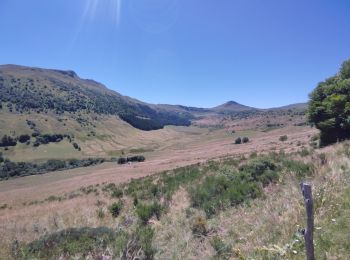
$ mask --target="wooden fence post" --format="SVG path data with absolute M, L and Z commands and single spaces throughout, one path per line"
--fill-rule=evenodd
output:
M 310 184 L 304 182 L 300 184 L 304 199 L 307 217 L 307 227 L 305 228 L 304 235 L 306 252 L 307 260 L 315 260 L 314 253 L 313 235 L 314 227 L 313 204 L 312 192 L 312 188 Z

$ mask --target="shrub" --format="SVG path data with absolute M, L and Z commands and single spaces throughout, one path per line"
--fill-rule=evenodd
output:
M 119 198 L 123 197 L 123 190 L 120 189 L 116 187 L 112 190 L 111 197 L 115 198 Z
M 303 148 L 299 153 L 301 157 L 305 157 L 309 155 L 310 155 L 310 153 L 308 149 L 307 148 Z
M 249 157 L 252 159 L 256 158 L 258 155 L 256 151 L 255 151 L 251 153 Z
M 149 204 L 149 205 L 138 203 L 136 207 L 136 212 L 143 224 L 147 224 L 149 220 L 150 219 L 155 215 L 157 218 L 158 219 L 160 218 L 163 208 L 159 203 L 155 202 L 153 204 Z
M 32 137 L 36 137 L 40 135 L 40 133 L 38 132 L 33 132 L 32 135 Z
M 325 165 L 327 162 L 326 154 L 324 153 L 320 153 L 319 156 L 319 160 L 320 158 L 321 165 Z
M 235 139 L 235 144 L 241 144 L 242 142 L 241 138 L 239 137 Z
M 103 163 L 105 159 L 97 158 L 87 158 L 89 159 L 75 160 L 77 159 L 63 160 L 55 160 L 57 159 L 48 160 L 47 162 L 38 164 L 37 163 L 23 162 L 13 162 L 9 160 L 4 160 L 3 164 L 0 168 L 0 180 L 5 179 L 12 177 L 17 177 L 30 175 L 41 174 L 52 171 L 56 171 L 66 169 L 70 169 L 78 167 L 86 167 L 92 165 Z
M 208 232 L 207 225 L 207 221 L 204 217 L 200 216 L 197 216 L 193 218 L 191 226 L 191 229 L 194 235 L 199 236 L 206 236 Z
M 232 246 L 228 245 L 229 244 L 224 243 L 224 241 L 217 236 L 215 236 L 210 242 L 211 245 L 214 249 L 216 253 L 216 254 L 219 258 L 220 259 L 232 259 L 230 258 L 234 255 L 233 254 Z
M 1 140 L 0 143 L 0 147 L 16 146 L 17 144 L 17 140 L 13 138 L 10 136 L 4 135 Z
M 240 171 L 244 173 L 244 178 L 252 178 L 253 181 L 262 183 L 264 187 L 265 186 L 269 184 L 269 183 L 277 180 L 278 178 L 277 167 L 275 163 L 271 160 L 270 159 L 260 158 L 261 159 L 256 159 L 245 165 L 240 167 Z
M 190 188 L 190 193 L 192 205 L 194 207 L 203 209 L 207 216 L 210 217 L 220 211 L 230 206 L 234 206 L 242 203 L 248 200 L 261 196 L 262 192 L 262 186 L 265 186 L 272 182 L 277 181 L 279 176 L 278 173 L 279 168 L 277 166 L 271 159 L 265 158 L 257 158 L 239 168 L 239 172 L 228 171 L 214 176 L 211 175 L 204 178 L 202 182 L 198 185 Z
M 249 138 L 247 137 L 243 137 L 242 142 L 245 143 L 249 142 Z
M 109 208 L 109 210 L 112 216 L 114 217 L 118 217 L 123 207 L 123 203 L 120 201 L 116 203 L 113 203 Z
M 310 176 L 313 174 L 314 168 L 311 164 L 307 164 L 301 161 L 293 160 L 283 160 L 283 165 L 286 169 L 295 174 L 298 179 L 302 179 L 306 177 L 306 176 Z
M 123 164 L 127 163 L 127 162 L 126 158 L 125 158 L 122 157 L 118 159 L 117 163 L 119 164 Z
M 143 224 L 147 224 L 148 220 L 153 216 L 153 212 L 152 207 L 151 205 L 147 205 L 139 203 L 136 208 L 136 213 L 142 222 Z
M 145 157 L 144 156 L 136 155 L 138 156 L 133 156 L 125 158 L 124 157 L 120 157 L 117 162 L 119 163 L 117 164 L 124 164 L 128 162 L 141 162 L 145 161 Z
M 36 142 L 39 142 L 41 144 L 47 144 L 53 142 L 53 143 L 57 142 L 61 142 L 63 139 L 63 135 L 59 134 L 43 134 L 45 135 L 40 135 L 36 136 Z
M 20 143 L 24 143 L 30 140 L 31 137 L 27 134 L 23 134 L 25 135 L 20 135 L 18 139 L 18 140 Z
M 18 248 L 18 252 L 14 252 L 18 255 L 21 255 L 23 259 L 58 259 L 63 257 L 70 259 L 87 259 L 92 255 L 98 259 L 102 258 L 104 253 L 109 253 L 111 248 L 117 257 L 125 255 L 124 248 L 125 250 L 128 240 L 128 234 L 121 230 L 117 232 L 111 229 L 105 227 L 91 228 L 85 227 L 83 228 L 72 228 L 49 234 L 44 236 L 37 240 Z
M 288 138 L 288 136 L 286 135 L 281 136 L 279 137 L 279 141 L 282 141 L 283 142 L 287 140 Z
M 150 260 L 154 258 L 154 253 L 155 255 L 156 251 L 152 246 L 152 242 L 154 235 L 154 231 L 151 227 L 147 226 L 140 226 L 142 227 L 138 227 L 136 231 L 136 239 L 138 246 L 143 251 L 144 255 L 144 259 Z

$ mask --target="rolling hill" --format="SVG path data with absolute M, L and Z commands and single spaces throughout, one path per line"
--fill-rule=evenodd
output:
M 8 158 L 15 161 L 33 161 L 38 160 L 120 156 L 125 152 L 150 151 L 166 149 L 171 146 L 179 147 L 179 140 L 192 140 L 194 134 L 203 134 L 208 127 L 222 127 L 238 129 L 246 129 L 265 128 L 271 124 L 269 117 L 276 117 L 282 120 L 272 119 L 280 125 L 284 125 L 288 114 L 294 114 L 286 111 L 301 106 L 291 105 L 286 107 L 264 110 L 245 106 L 233 101 L 229 101 L 222 105 L 212 108 L 199 108 L 180 105 L 150 104 L 122 95 L 93 80 L 80 78 L 74 71 L 67 71 L 27 67 L 14 65 L 1 65 L 0 71 L 0 151 Z M 235 126 L 235 120 L 252 118 L 251 123 Z M 195 127 L 188 129 L 182 128 L 164 127 L 168 125 L 181 126 L 189 126 L 191 123 Z M 299 116 L 292 119 L 293 124 L 302 122 L 303 118 Z
M 108 89 L 103 85 L 92 80 L 81 79 L 74 71 L 68 71 L 52 70 L 11 65 L 4 65 L 0 67 L 0 101 L 6 105 L 10 111 L 15 111 L 19 113 L 31 112 L 42 113 L 55 112 L 56 114 L 86 112 L 90 112 L 107 115 L 117 115 L 123 120 L 135 127 L 142 130 L 153 130 L 162 128 L 166 125 L 190 125 L 189 114 L 167 111 L 155 106 L 151 106 L 146 103 L 124 96 L 114 91 Z

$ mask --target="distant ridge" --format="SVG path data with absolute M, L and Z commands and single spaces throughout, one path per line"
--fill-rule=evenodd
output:
M 280 110 L 297 109 L 303 110 L 307 109 L 308 103 L 306 102 L 304 103 L 297 103 L 284 106 L 273 108 L 267 109 L 270 110 Z
M 65 112 L 72 113 L 82 111 L 100 114 L 117 115 L 122 119 L 134 127 L 143 130 L 153 130 L 160 129 L 167 125 L 187 126 L 191 124 L 191 120 L 205 116 L 213 116 L 223 114 L 246 113 L 252 113 L 273 110 L 283 110 L 294 109 L 305 110 L 308 103 L 301 103 L 293 104 L 277 108 L 265 109 L 260 109 L 244 105 L 234 101 L 229 101 L 221 105 L 211 108 L 200 108 L 180 105 L 154 104 L 146 103 L 130 97 L 124 96 L 117 92 L 109 89 L 102 84 L 91 79 L 82 79 L 73 70 L 63 70 L 38 68 L 15 65 L 0 65 L 0 101 L 14 107 L 17 112 L 33 111 L 39 113 L 44 112 L 53 111 L 57 114 L 61 114 Z

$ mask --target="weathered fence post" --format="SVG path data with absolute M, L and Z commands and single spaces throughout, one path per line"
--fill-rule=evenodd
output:
M 301 183 L 300 185 L 303 194 L 306 211 L 307 217 L 307 227 L 305 228 L 304 235 L 306 252 L 307 260 L 315 260 L 314 253 L 313 235 L 314 225 L 313 206 L 312 189 L 311 185 L 307 183 Z

